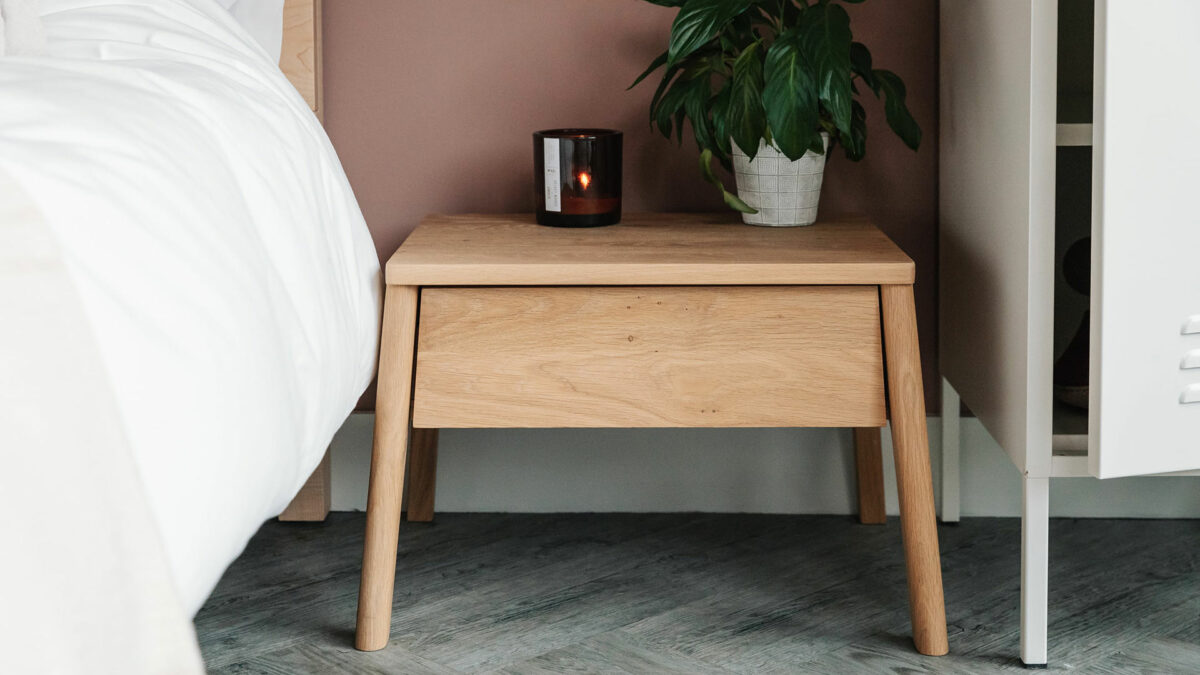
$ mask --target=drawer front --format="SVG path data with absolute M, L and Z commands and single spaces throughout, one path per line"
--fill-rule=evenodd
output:
M 870 286 L 775 286 L 767 287 L 577 287 L 435 288 L 422 289 L 417 345 L 413 423 L 418 428 L 493 427 L 731 427 L 880 426 L 885 423 L 884 386 L 877 287 Z

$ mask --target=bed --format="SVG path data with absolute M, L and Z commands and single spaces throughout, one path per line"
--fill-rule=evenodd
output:
M 335 153 L 320 125 L 319 1 L 285 0 L 280 66 L 216 0 L 41 0 L 46 54 L 0 58 L 0 455 L 0 508 L 10 549 L 0 556 L 0 672 L 187 672 L 201 669 L 189 620 L 262 522 L 282 512 L 321 461 L 328 444 L 373 376 L 377 346 L 381 278 L 374 246 Z

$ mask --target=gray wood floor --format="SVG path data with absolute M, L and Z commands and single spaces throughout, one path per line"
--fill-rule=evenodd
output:
M 431 525 L 406 523 L 402 528 L 391 645 L 381 652 L 359 653 L 352 646 L 364 516 L 338 513 L 320 525 L 267 523 L 227 574 L 195 621 L 208 668 L 217 673 L 660 673 L 980 673 L 1018 671 L 1019 520 L 974 518 L 940 530 L 952 654 L 941 658 L 921 657 L 911 647 L 899 522 L 864 527 L 845 517 L 680 514 L 528 515 L 443 514 Z M 1200 673 L 1200 521 L 1054 520 L 1051 526 L 1050 669 L 1095 673 Z

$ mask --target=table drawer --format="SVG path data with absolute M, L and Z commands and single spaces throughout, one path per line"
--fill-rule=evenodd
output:
M 878 290 L 873 286 L 565 287 L 427 288 L 421 291 L 416 360 L 413 425 L 420 428 L 493 427 L 715 427 L 880 426 L 886 423 Z

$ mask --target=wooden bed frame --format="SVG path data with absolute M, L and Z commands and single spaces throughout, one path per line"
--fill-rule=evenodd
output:
M 284 0 L 283 35 L 280 62 L 280 68 L 309 104 L 318 117 L 323 121 L 321 29 L 321 0 Z
M 319 119 L 323 122 L 321 11 L 321 0 L 285 0 L 283 16 L 283 33 L 280 68 L 305 99 Z M 328 450 L 320 464 L 291 503 L 279 517 L 282 521 L 320 521 L 325 519 L 331 508 L 330 484 L 331 480 L 330 456 Z

